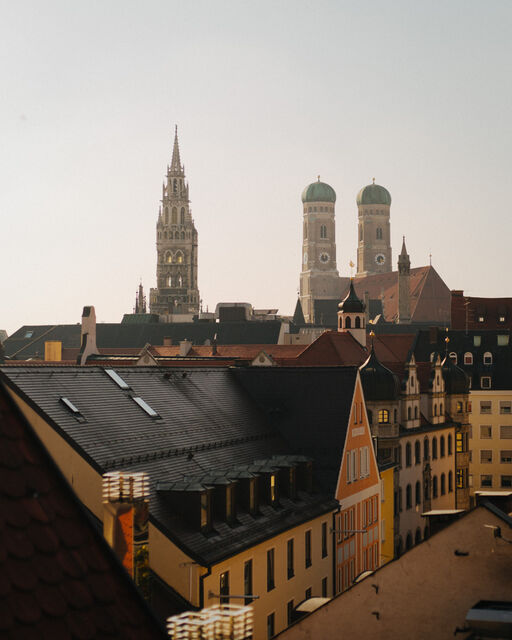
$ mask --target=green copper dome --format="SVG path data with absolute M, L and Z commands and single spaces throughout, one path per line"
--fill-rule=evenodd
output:
M 359 192 L 356 199 L 357 205 L 391 205 L 391 196 L 387 189 L 374 183 L 363 187 Z
M 336 199 L 336 194 L 333 188 L 329 185 L 322 182 L 321 183 L 319 178 L 318 181 L 310 184 L 302 192 L 302 203 L 317 202 L 330 202 L 335 203 Z

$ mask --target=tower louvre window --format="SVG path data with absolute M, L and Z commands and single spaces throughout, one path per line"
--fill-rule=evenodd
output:
M 382 239 L 382 228 L 378 227 L 376 230 L 376 238 L 378 239 Z
M 320 238 L 322 239 L 326 239 L 327 237 L 327 226 L 325 225 L 321 225 L 320 228 Z

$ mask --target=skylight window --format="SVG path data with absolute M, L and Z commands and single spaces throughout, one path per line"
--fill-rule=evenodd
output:
M 24 336 L 25 339 L 28 339 L 32 337 L 34 333 L 35 332 L 31 330 L 27 330 Z
M 105 371 L 110 378 L 122 389 L 126 390 L 130 389 L 130 386 L 112 369 L 105 369 Z
M 151 417 L 159 417 L 159 414 L 147 403 L 140 397 L 133 397 L 133 400 Z
M 66 397 L 61 397 L 60 399 L 63 404 L 74 414 L 80 414 L 80 412 L 74 404 Z

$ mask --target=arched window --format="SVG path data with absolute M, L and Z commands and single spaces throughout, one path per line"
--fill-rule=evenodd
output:
M 183 230 L 181 233 L 181 239 L 184 240 L 185 238 L 185 233 Z
M 443 414 L 443 405 L 444 404 L 440 403 L 439 415 L 442 416 Z
M 492 353 L 488 352 L 485 352 L 483 358 L 483 364 L 486 365 L 491 365 L 493 361 L 493 358 Z
M 176 254 L 176 263 L 181 264 L 183 263 L 183 256 L 182 252 L 178 251 Z
M 444 473 L 441 474 L 440 487 L 440 491 L 441 495 L 445 495 L 446 491 L 446 477 Z
M 185 224 L 185 210 L 182 206 L 180 213 L 180 224 L 183 225 Z
M 164 237 L 166 240 L 168 236 L 167 231 L 164 231 Z
M 320 227 L 320 238 L 322 239 L 326 239 L 327 237 L 327 226 L 323 224 Z
M 430 484 L 429 479 L 430 478 L 426 477 L 424 479 L 424 500 L 427 501 L 430 499 Z
M 361 321 L 359 316 L 356 316 L 355 321 L 355 328 L 361 328 Z
M 408 484 L 406 488 L 406 509 L 411 509 L 412 507 L 412 489 L 411 484 Z
M 393 414 L 393 422 L 396 423 L 397 421 L 397 409 L 394 409 Z
M 360 226 L 359 231 L 359 240 L 362 241 L 363 239 L 363 228 L 364 227 Z
M 421 503 L 421 485 L 419 481 L 417 481 L 415 485 L 415 503 L 416 505 L 420 505 Z
M 351 319 L 348 315 L 345 319 L 345 328 L 351 328 Z
M 167 278 L 167 282 L 166 283 L 168 287 L 172 287 L 172 276 L 168 276 Z
M 453 472 L 451 471 L 449 471 L 448 478 L 448 492 L 452 492 L 453 490 Z
M 425 526 L 424 531 L 424 540 L 427 540 L 429 536 L 429 530 L 428 526 Z
M 421 531 L 419 527 L 418 527 L 415 534 L 415 545 L 419 544 L 421 541 Z
M 415 445 L 415 464 L 420 464 L 421 462 L 421 448 L 420 441 L 418 440 L 416 440 Z
M 437 476 L 433 476 L 432 486 L 432 490 L 433 498 L 437 498 L 438 496 L 438 480 Z
M 178 287 L 182 287 L 183 283 L 183 279 L 181 274 L 179 274 L 177 280 L 177 285 Z
M 472 365 L 473 363 L 473 354 L 470 352 L 466 352 L 464 355 L 464 365 Z
M 418 417 L 418 408 L 416 405 L 414 408 L 414 418 L 417 419 Z
M 376 238 L 378 239 L 382 239 L 382 228 L 378 227 L 376 230 Z
M 448 455 L 452 455 L 452 437 L 450 433 L 448 436 Z
M 434 404 L 434 416 L 437 416 L 437 404 Z
M 430 362 L 434 362 L 435 358 L 435 352 L 432 352 L 430 355 Z
M 177 208 L 175 207 L 172 208 L 171 217 L 171 224 L 176 225 L 177 223 Z
M 410 467 L 412 463 L 412 453 L 411 444 L 407 441 L 405 452 L 405 457 L 406 467 Z
M 169 212 L 168 207 L 165 207 L 165 224 L 168 224 L 169 222 Z
M 432 457 L 433 459 L 437 459 L 438 455 L 437 446 L 437 438 L 435 437 L 433 437 L 432 442 Z
M 412 547 L 413 546 L 412 541 L 412 536 L 411 532 L 408 532 L 406 538 L 406 550 L 410 550 Z
M 177 193 L 177 179 L 174 179 L 173 184 L 173 192 L 176 193 Z
M 165 261 L 168 263 L 172 263 L 173 259 L 172 253 L 171 252 L 167 252 L 166 254 Z
M 444 436 L 441 436 L 440 439 L 440 456 L 442 459 L 445 455 L 445 440 Z
M 379 424 L 388 424 L 389 422 L 389 411 L 386 409 L 380 409 L 378 413 L 378 420 Z
M 463 411 L 463 403 L 461 401 L 457 401 L 456 406 L 456 412 L 458 413 L 462 413 Z
M 395 557 L 398 558 L 402 555 L 403 551 L 403 543 L 402 538 L 400 535 L 398 539 L 395 543 Z
M 429 458 L 429 442 L 428 437 L 425 437 L 424 442 L 424 460 L 428 460 Z
M 411 420 L 411 407 L 409 406 L 407 410 L 407 419 L 410 420 Z
M 457 354 L 455 352 L 451 352 L 450 351 L 449 356 L 452 360 L 454 364 L 457 364 Z

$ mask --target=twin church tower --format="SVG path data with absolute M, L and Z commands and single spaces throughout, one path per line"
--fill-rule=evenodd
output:
M 162 187 L 162 197 L 156 228 L 157 268 L 157 287 L 150 290 L 150 311 L 169 321 L 190 318 L 200 312 L 200 300 L 197 279 L 198 251 L 198 236 L 190 210 L 189 188 L 181 160 L 176 127 L 171 164 L 167 168 L 166 177 Z M 300 299 L 305 321 L 309 323 L 318 323 L 320 319 L 315 317 L 315 300 L 339 300 L 348 285 L 348 279 L 339 276 L 336 265 L 335 214 L 336 193 L 332 187 L 319 179 L 306 187 L 302 193 L 303 211 L 303 233 L 302 266 L 300 277 Z M 357 278 L 392 272 L 392 255 L 390 243 L 390 213 L 391 197 L 388 190 L 374 183 L 362 188 L 357 196 L 358 220 Z M 399 262 L 399 270 L 409 273 L 410 265 L 404 244 Z

